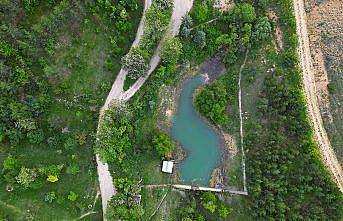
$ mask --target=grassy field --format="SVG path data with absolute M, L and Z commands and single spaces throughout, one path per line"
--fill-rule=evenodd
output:
M 43 56 L 48 79 L 50 100 L 48 108 L 40 119 L 40 123 L 44 127 L 45 141 L 38 145 L 33 145 L 24 140 L 17 145 L 1 144 L 0 153 L 1 168 L 4 159 L 10 154 L 18 159 L 21 165 L 31 168 L 36 168 L 40 166 L 57 165 L 64 165 L 57 183 L 44 182 L 39 189 L 20 189 L 15 186 L 12 192 L 5 191 L 6 183 L 0 183 L 0 211 L 8 216 L 9 220 L 73 220 L 88 212 L 96 212 L 83 218 L 82 220 L 102 220 L 101 196 L 97 196 L 98 188 L 95 159 L 93 150 L 94 138 L 98 120 L 98 110 L 103 104 L 112 83 L 120 68 L 120 58 L 128 49 L 135 36 L 136 28 L 139 22 L 142 6 L 141 0 L 139 8 L 131 18 L 132 29 L 126 33 L 118 46 L 122 51 L 116 56 L 111 55 L 112 44 L 110 36 L 114 34 L 113 25 L 110 20 L 96 14 L 87 12 L 81 23 L 73 23 L 54 37 L 55 46 L 53 52 Z M 45 3 L 39 5 L 31 15 L 21 24 L 26 28 L 30 28 L 40 21 L 42 16 L 48 15 L 51 11 Z M 57 199 L 50 203 L 45 201 L 46 193 L 55 192 Z M 79 171 L 74 174 L 67 173 L 68 166 L 77 166 Z M 68 199 L 70 190 L 78 195 L 77 199 L 73 202 Z M 68 140 L 75 140 L 78 142 L 68 145 Z

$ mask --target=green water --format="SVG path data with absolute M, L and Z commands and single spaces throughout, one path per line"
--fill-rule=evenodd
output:
M 208 186 L 212 170 L 220 164 L 220 156 L 221 152 L 220 141 L 220 137 L 215 130 L 210 127 L 196 112 L 193 105 L 192 98 L 195 89 L 205 84 L 205 79 L 201 76 L 197 76 L 187 80 L 184 85 L 178 104 L 178 110 L 174 118 L 172 129 L 172 135 L 175 140 L 180 143 L 186 152 L 186 158 L 181 161 L 179 166 L 182 183 L 189 184 L 205 185 Z

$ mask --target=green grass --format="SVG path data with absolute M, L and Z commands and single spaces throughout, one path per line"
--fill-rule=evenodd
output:
M 61 138 L 59 144 L 53 147 L 44 142 L 40 145 L 33 145 L 26 142 L 22 142 L 16 146 L 0 144 L 0 166 L 9 153 L 17 157 L 22 165 L 32 168 L 36 168 L 40 165 L 65 164 L 57 183 L 45 182 L 43 186 L 36 190 L 31 189 L 25 190 L 17 188 L 11 192 L 4 191 L 6 184 L 0 183 L 0 211 L 9 216 L 10 220 L 25 220 L 29 217 L 33 217 L 33 220 L 47 221 L 54 220 L 74 220 L 89 211 L 97 212 L 82 219 L 83 220 L 102 220 L 101 196 L 98 197 L 95 207 L 89 209 L 88 205 L 93 204 L 98 188 L 98 182 L 94 152 L 93 153 L 94 136 L 97 126 L 99 108 L 101 107 L 120 68 L 120 56 L 114 57 L 110 55 L 111 46 L 110 37 L 113 33 L 110 24 L 101 18 L 89 14 L 90 24 L 80 24 L 76 27 L 69 27 L 56 37 L 57 46 L 53 54 L 44 57 L 47 64 L 52 70 L 49 77 L 49 82 L 51 86 L 51 101 L 40 122 L 45 130 L 46 138 L 56 136 Z M 129 48 L 135 36 L 136 28 L 141 16 L 137 14 L 133 20 L 134 26 L 119 46 L 124 54 Z M 78 145 L 71 149 L 65 149 L 63 145 L 66 139 L 81 133 L 87 134 L 86 144 Z M 45 194 L 54 190 L 57 196 L 64 197 L 60 205 L 55 201 L 51 203 L 45 202 Z M 29 26 L 39 21 L 39 17 L 48 12 L 38 8 L 36 14 L 32 15 L 25 25 Z M 75 175 L 66 174 L 66 167 L 72 163 L 76 163 L 80 168 L 80 172 Z M 58 133 L 47 130 L 50 121 L 55 121 L 55 125 L 59 131 L 66 129 L 70 132 Z M 74 203 L 66 198 L 71 190 L 79 196 Z M 68 107 L 67 103 L 72 105 Z

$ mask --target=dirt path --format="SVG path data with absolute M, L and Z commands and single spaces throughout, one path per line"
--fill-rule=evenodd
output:
M 125 92 L 123 88 L 127 72 L 121 69 L 115 81 L 112 86 L 111 90 L 106 100 L 104 106 L 100 110 L 100 119 L 105 111 L 108 107 L 110 103 L 113 99 L 117 99 L 128 100 L 137 92 L 157 66 L 160 60 L 159 53 L 160 45 L 151 59 L 151 67 L 148 73 L 145 77 L 139 78 L 135 84 Z M 102 198 L 102 202 L 103 214 L 105 215 L 107 204 L 111 198 L 115 194 L 115 190 L 112 177 L 109 171 L 108 165 L 106 162 L 105 164 L 101 162 L 98 155 L 96 157 L 99 180 L 100 189 Z M 182 21 L 182 17 L 192 8 L 193 0 L 174 0 L 174 9 L 171 18 L 171 22 L 169 26 L 169 32 L 166 33 L 166 36 L 174 36 L 178 34 L 180 26 Z M 145 3 L 143 15 L 138 28 L 137 32 L 136 37 L 131 47 L 136 47 L 140 40 L 143 33 L 144 23 L 144 17 L 145 11 L 152 5 L 152 0 L 146 0 Z
M 321 115 L 320 113 L 318 101 L 316 93 L 317 91 L 315 82 L 315 78 L 312 65 L 311 58 L 309 43 L 308 33 L 306 23 L 306 15 L 304 9 L 304 4 L 303 0 L 293 0 L 293 2 L 296 20 L 299 45 L 298 51 L 301 63 L 301 67 L 303 72 L 302 76 L 303 86 L 303 90 L 307 100 L 307 105 L 308 115 L 311 121 L 314 132 L 314 136 L 319 148 L 323 162 L 333 177 L 339 188 L 343 193 L 343 172 L 333 149 L 331 145 L 324 127 Z
M 105 217 L 106 207 L 107 209 L 107 204 L 111 198 L 115 194 L 115 190 L 112 177 L 109 171 L 108 163 L 102 163 L 98 155 L 96 155 L 97 169 L 98 173 L 98 177 L 102 201 L 103 217 Z M 109 104 L 112 99 L 118 97 L 123 91 L 124 82 L 127 72 L 121 69 L 115 81 L 103 107 L 100 110 L 100 119 L 103 114 L 105 109 L 107 109 Z M 143 15 L 138 28 L 137 32 L 136 37 L 131 47 L 137 46 L 140 40 L 143 33 L 144 20 L 144 16 L 145 12 L 152 4 L 152 0 L 145 0 Z
M 171 18 L 171 22 L 169 26 L 169 32 L 166 33 L 165 37 L 171 37 L 176 36 L 179 32 L 180 27 L 182 22 L 182 18 L 191 8 L 193 4 L 193 0 L 174 0 L 174 7 L 173 12 Z M 139 78 L 128 90 L 124 92 L 120 98 L 121 99 L 125 100 L 129 100 L 141 87 L 143 85 L 150 75 L 155 69 L 160 61 L 159 51 L 160 51 L 161 44 L 160 44 L 157 49 L 151 60 L 150 65 L 151 67 L 146 76 Z
M 249 50 L 247 50 L 245 54 L 245 57 L 243 63 L 240 67 L 239 74 L 239 79 L 238 83 L 239 89 L 238 97 L 239 99 L 239 108 L 240 126 L 240 142 L 242 158 L 242 167 L 243 185 L 243 192 L 247 193 L 246 180 L 245 160 L 244 143 L 243 117 L 242 106 L 242 97 L 241 82 L 241 78 L 242 72 L 245 66 L 248 56 Z
M 121 69 L 115 80 L 113 84 L 110 92 L 106 99 L 104 106 L 100 109 L 100 115 L 102 116 L 103 113 L 105 109 L 107 109 L 110 103 L 113 99 L 120 99 L 122 96 L 124 92 L 124 83 L 127 73 L 128 72 L 122 69 Z M 131 47 L 137 47 L 140 41 L 143 34 L 144 26 L 144 15 L 146 10 L 151 7 L 152 1 L 153 0 L 145 0 L 144 10 L 143 13 L 142 18 L 139 24 L 139 26 L 137 30 L 136 37 Z

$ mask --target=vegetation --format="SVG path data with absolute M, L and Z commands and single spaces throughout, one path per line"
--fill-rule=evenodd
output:
M 205 193 L 188 194 L 187 197 L 189 197 L 190 205 L 183 205 L 178 212 L 177 216 L 178 216 L 180 220 L 184 221 L 185 220 L 189 221 L 194 220 L 200 221 L 209 220 L 226 220 L 228 216 L 232 210 L 232 208 L 227 208 L 223 202 L 219 200 L 217 196 L 213 193 L 209 192 L 203 192 Z
M 130 112 L 125 104 L 119 102 L 116 104 L 112 104 L 112 107 L 108 110 L 106 110 L 105 116 L 101 119 L 99 123 L 100 125 L 97 134 L 95 151 L 99 156 L 102 162 L 115 162 L 122 163 L 125 156 L 126 149 L 131 147 L 130 135 L 132 131 Z
M 196 97 L 195 102 L 196 107 L 199 109 L 200 113 L 204 114 L 205 116 L 209 118 L 215 123 L 219 125 L 223 124 L 224 122 L 228 120 L 228 116 L 225 113 L 225 109 L 227 105 L 228 97 L 228 95 L 227 90 L 223 81 L 217 81 L 203 89 Z
M 154 0 L 151 7 L 145 12 L 144 23 L 144 27 L 143 34 L 139 43 L 138 47 L 131 49 L 127 55 L 122 58 L 122 64 L 124 69 L 128 71 L 128 75 L 124 83 L 124 89 L 126 89 L 134 83 L 136 79 L 143 76 L 147 73 L 150 68 L 150 61 L 153 55 L 155 50 L 163 37 L 168 26 L 172 11 L 173 7 L 173 0 Z
M 188 18 L 184 21 L 182 35 L 184 52 L 182 56 L 184 60 L 188 60 L 196 64 L 219 51 L 224 55 L 223 61 L 227 64 L 232 64 L 227 68 L 238 71 L 236 62 L 242 57 L 247 48 L 253 52 L 255 57 L 249 58 L 254 66 L 250 66 L 249 71 L 244 70 L 242 74 L 250 74 L 244 79 L 252 79 L 246 83 L 255 84 L 255 72 L 265 75 L 256 84 L 262 84 L 260 92 L 253 91 L 258 108 L 250 107 L 250 111 L 257 111 L 249 114 L 255 116 L 245 122 L 246 164 L 249 196 L 245 199 L 241 199 L 239 204 L 228 204 L 233 207 L 235 218 L 245 220 L 339 220 L 341 216 L 342 200 L 338 189 L 334 184 L 321 162 L 317 147 L 312 137 L 312 132 L 306 114 L 305 103 L 301 90 L 300 73 L 298 66 L 295 19 L 292 13 L 292 2 L 287 0 L 273 1 L 263 4 L 259 1 L 240 4 L 222 15 L 223 17 L 205 25 L 198 24 L 201 22 L 210 21 L 216 14 L 206 1 L 197 1 L 191 13 L 192 19 Z M 217 95 L 235 95 L 230 92 L 225 92 L 225 77 L 214 82 L 202 89 L 194 100 L 200 112 L 211 119 L 217 124 L 222 123 L 215 121 L 213 116 L 227 115 L 226 103 L 219 108 L 215 100 L 220 104 L 226 99 L 213 99 Z M 277 51 L 270 40 L 271 24 L 265 16 L 265 9 L 268 5 L 275 8 L 279 17 L 279 24 L 283 30 L 284 50 Z M 258 69 L 263 63 L 252 62 L 256 57 L 256 51 L 262 50 L 263 46 L 267 48 L 263 56 L 269 71 L 262 72 Z M 217 209 L 216 205 L 210 200 L 201 205 L 211 213 Z M 206 44 L 199 44 L 194 40 L 200 31 L 204 31 Z M 237 74 L 230 75 L 231 82 L 237 81 Z M 228 25 L 222 24 L 222 19 L 226 21 Z M 195 216 L 187 219 L 198 220 Z M 193 20 L 195 24 L 187 26 Z M 221 111 L 214 112 L 218 108 Z
M 139 203 L 141 190 L 139 186 L 133 182 L 127 179 L 122 178 L 120 179 L 116 179 L 115 184 L 118 189 L 118 193 L 113 197 L 109 203 L 109 207 L 106 213 L 106 219 L 109 220 L 140 220 L 140 217 L 145 213 L 142 207 Z
M 173 142 L 169 136 L 164 133 L 160 131 L 155 135 L 154 135 L 152 139 L 152 143 L 157 151 L 161 157 L 163 157 L 167 154 L 172 154 L 174 150 L 174 146 Z
M 0 186 L 4 191 L 0 191 L 0 210 L 8 220 L 50 220 L 54 219 L 65 220 L 77 219 L 84 213 L 91 211 L 97 212 L 84 218 L 86 220 L 100 220 L 102 216 L 100 199 L 93 205 L 98 187 L 93 148 L 94 134 L 97 127 L 98 110 L 109 90 L 109 86 L 119 69 L 120 57 L 124 55 L 134 37 L 142 9 L 142 1 L 105 1 L 99 0 L 81 1 L 77 0 L 31 1 L 0 1 L 0 88 L 2 97 L 0 99 L 0 153 L 1 171 Z M 79 197 L 72 201 L 67 198 L 72 191 Z
M 160 55 L 162 62 L 174 64 L 177 63 L 178 60 L 182 52 L 182 45 L 180 42 L 179 38 L 175 37 L 173 38 L 168 38 L 164 39 L 161 50 Z
M 131 49 L 130 49 L 129 53 L 122 58 L 122 66 L 125 71 L 126 69 L 128 73 L 128 77 L 132 79 L 138 79 L 138 78 L 143 76 L 146 74 L 150 67 L 149 61 L 149 57 L 147 53 L 139 48 L 133 48 Z

